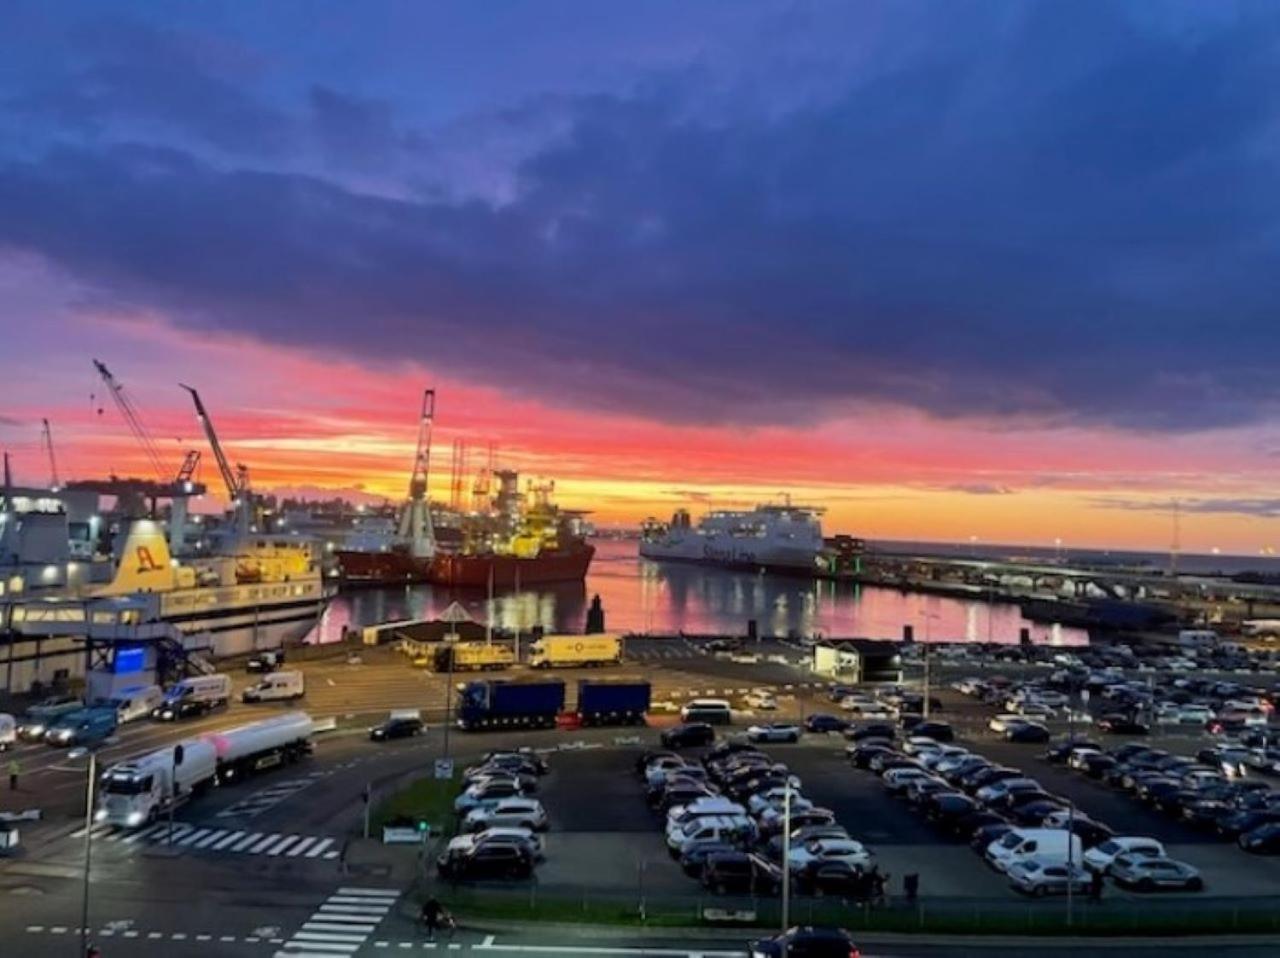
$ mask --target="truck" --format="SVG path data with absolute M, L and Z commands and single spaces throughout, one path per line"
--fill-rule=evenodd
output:
M 67 696 L 52 696 L 27 709 L 22 718 L 17 724 L 16 733 L 19 739 L 36 742 L 42 741 L 50 725 L 63 716 L 84 708 L 84 703 L 78 698 Z
M 149 823 L 191 798 L 200 795 L 216 782 L 216 750 L 212 743 L 195 737 L 109 767 L 101 777 L 95 821 L 131 828 Z
M 225 706 L 230 698 L 232 690 L 232 681 L 229 675 L 219 673 L 182 679 L 167 691 L 162 701 L 152 712 L 152 717 L 167 721 L 203 714 L 215 708 Z
M 216 774 L 219 785 L 229 784 L 260 771 L 281 765 L 292 763 L 311 753 L 314 722 L 306 712 L 296 711 L 220 732 L 212 733 L 200 737 L 214 747 L 216 758 Z
M 242 693 L 242 701 L 246 703 L 257 702 L 296 700 L 305 694 L 305 682 L 303 673 L 295 670 L 274 672 L 266 675 L 258 682 L 245 689 Z
M 583 680 L 578 683 L 576 712 L 582 725 L 612 725 L 643 724 L 651 702 L 651 685 L 648 681 L 612 682 Z
M 546 635 L 534 641 L 529 648 L 529 665 L 534 668 L 573 667 L 594 667 L 619 664 L 622 657 L 622 642 L 620 636 L 608 634 L 586 635 Z
M 449 643 L 442 643 L 434 649 L 434 668 L 436 672 L 478 670 L 503 670 L 514 664 L 515 658 L 513 647 L 504 643 L 490 643 L 474 641 L 460 641 Z
M 163 702 L 164 694 L 162 689 L 155 685 L 137 685 L 118 690 L 111 698 L 96 699 L 93 704 L 96 707 L 112 707 L 117 710 L 118 722 L 122 724 L 149 716 Z
M 115 733 L 118 722 L 118 712 L 113 706 L 103 708 L 85 708 L 64 714 L 55 720 L 47 729 L 44 736 L 45 743 L 55 747 L 81 746 L 100 742 Z
M 457 725 L 464 730 L 474 730 L 519 727 L 554 727 L 565 700 L 565 685 L 560 681 L 528 682 L 494 681 L 472 681 L 463 687 L 459 697 Z

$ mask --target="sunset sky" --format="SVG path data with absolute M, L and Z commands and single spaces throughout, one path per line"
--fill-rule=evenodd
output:
M 826 529 L 873 537 L 1168 549 L 1176 498 L 1184 550 L 1256 553 L 1280 541 L 1280 5 L 1263 2 L 933 2 L 277 3 L 5 3 L 0 24 L 9 40 L 0 68 L 0 437 L 21 483 L 47 482 L 39 421 L 52 420 L 62 478 L 148 473 L 145 460 L 92 370 L 98 357 L 125 383 L 175 470 L 184 448 L 204 446 L 179 381 L 198 385 L 232 457 L 250 465 L 257 488 L 402 496 L 412 458 L 422 388 L 439 392 L 433 486 L 443 496 L 451 441 L 496 445 L 499 463 L 557 480 L 558 500 L 617 526 L 685 504 L 749 505 L 781 494 L 828 507 Z

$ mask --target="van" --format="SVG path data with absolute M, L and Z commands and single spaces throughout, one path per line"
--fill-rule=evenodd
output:
M 1034 859 L 1046 863 L 1058 863 L 1070 860 L 1080 864 L 1082 860 L 1082 844 L 1079 836 L 1063 829 L 1027 829 L 1015 828 L 988 846 L 985 855 L 988 862 L 999 871 L 1005 872 L 1012 863 Z
M 257 702 L 294 700 L 302 697 L 305 693 L 305 684 L 303 672 L 297 671 L 282 671 L 268 674 L 258 682 L 244 690 L 242 694 L 242 701 L 246 703 Z
M 6 713 L 0 713 L 0 751 L 5 751 L 11 748 L 16 744 L 17 738 L 17 723 L 13 715 Z
M 673 857 L 679 857 L 683 848 L 693 843 L 718 842 L 737 845 L 752 841 L 756 836 L 756 828 L 754 822 L 745 814 L 738 815 L 722 815 L 700 816 L 691 820 L 673 834 L 669 835 L 667 841 L 669 850 Z
M 681 714 L 682 722 L 703 722 L 711 724 L 731 724 L 732 718 L 732 710 L 729 702 L 721 699 L 693 699 L 682 707 Z
M 1212 630 L 1185 629 L 1178 632 L 1177 644 L 1182 648 L 1197 649 L 1206 649 L 1214 647 L 1219 642 L 1219 636 L 1217 632 Z
M 225 706 L 231 697 L 232 681 L 229 675 L 219 673 L 183 679 L 170 688 L 162 701 L 152 712 L 152 717 L 167 721 L 202 714 L 218 707 Z
M 159 686 L 151 685 L 147 686 L 134 686 L 119 690 L 113 697 L 96 701 L 94 706 L 115 708 L 117 712 L 117 720 L 121 724 L 147 717 L 163 702 L 164 694 Z

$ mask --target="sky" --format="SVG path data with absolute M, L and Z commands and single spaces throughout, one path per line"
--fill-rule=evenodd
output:
M 408 482 L 422 389 L 438 391 L 432 487 L 443 496 L 453 441 L 466 441 L 477 469 L 493 444 L 497 463 L 554 479 L 561 504 L 592 510 L 601 525 L 625 525 L 683 504 L 733 506 L 792 496 L 827 507 L 826 529 L 874 537 L 1168 549 L 1178 502 L 1180 548 L 1250 553 L 1280 545 L 1280 184 L 1280 8 L 1270 2 L 930 0 L 651 2 L 79 3 L 7 2 L 0 18 L 0 290 L 0 439 L 21 482 L 48 481 L 39 423 L 51 420 L 60 478 L 148 473 L 148 464 L 92 371 L 98 357 L 126 387 L 167 458 L 202 445 L 181 381 L 198 386 L 226 446 L 262 489 L 401 497 Z

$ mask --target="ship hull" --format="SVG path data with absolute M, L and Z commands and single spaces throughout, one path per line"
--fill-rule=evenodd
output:
M 487 588 L 491 582 L 496 587 L 528 586 L 543 583 L 580 581 L 584 579 L 595 551 L 594 546 L 584 543 L 579 546 L 546 552 L 534 558 L 521 558 L 503 555 L 487 555 L 437 554 L 431 562 L 430 582 L 444 586 L 462 588 Z
M 418 558 L 401 551 L 371 552 L 340 550 L 335 555 L 338 565 L 341 581 L 346 585 L 367 585 L 371 586 L 428 582 L 431 574 L 431 559 Z
M 693 539 L 670 541 L 642 541 L 639 550 L 640 556 L 651 561 L 692 563 L 736 570 L 775 572 L 794 575 L 811 575 L 817 570 L 818 555 L 811 550 L 772 545 L 745 545 L 715 537 L 698 536 Z

